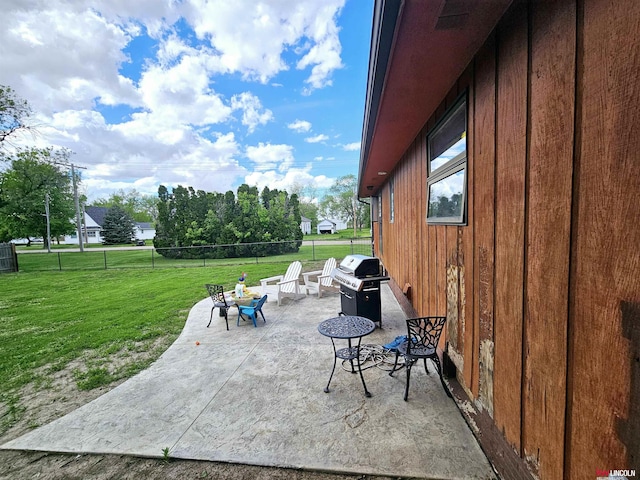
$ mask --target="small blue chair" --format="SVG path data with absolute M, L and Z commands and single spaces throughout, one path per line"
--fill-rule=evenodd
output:
M 250 305 L 246 306 L 238 305 L 239 314 L 238 315 L 237 325 L 239 326 L 240 319 L 243 314 L 249 317 L 253 321 L 254 327 L 257 327 L 256 321 L 258 312 L 262 317 L 264 322 L 266 323 L 266 320 L 262 311 L 262 307 L 267 299 L 267 295 L 265 295 L 259 299 L 255 299 L 251 301 Z

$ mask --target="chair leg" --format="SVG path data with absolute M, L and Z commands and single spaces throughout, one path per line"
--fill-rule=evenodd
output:
M 406 383 L 404 397 L 404 401 L 408 401 L 408 396 L 410 381 L 410 374 L 413 361 L 407 359 L 406 364 Z
M 254 325 L 254 328 L 257 328 L 256 318 L 257 316 L 255 310 L 251 316 L 252 321 Z
M 228 314 L 228 308 L 223 308 L 226 325 L 226 327 L 227 331 L 229 331 Z
M 212 320 L 213 314 L 214 309 L 216 308 L 215 305 L 214 305 L 211 310 L 211 313 L 209 323 L 207 325 L 207 329 L 210 325 Z
M 427 358 L 424 358 L 424 365 L 426 374 L 429 374 L 429 371 L 427 365 Z
M 398 361 L 399 353 L 396 349 L 396 354 L 393 368 L 392 369 L 389 373 L 389 376 L 393 376 L 393 374 L 396 370 L 396 368 Z
M 266 318 L 265 318 L 263 313 L 260 309 L 258 312 L 259 312 L 263 319 L 263 322 L 266 323 Z

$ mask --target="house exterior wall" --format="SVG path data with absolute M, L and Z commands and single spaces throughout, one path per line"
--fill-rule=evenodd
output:
M 317 233 L 319 234 L 323 232 L 330 231 L 332 234 L 336 232 L 336 226 L 333 222 L 326 220 L 322 220 L 324 221 L 319 222 L 317 226 Z
M 640 1 L 569 0 L 561 2 L 515 2 L 436 111 L 403 155 L 371 208 L 381 202 L 381 217 L 373 223 L 374 248 L 396 285 L 407 292 L 407 299 L 418 315 L 448 315 L 446 342 L 460 382 L 469 397 L 489 414 L 497 428 L 534 474 L 543 479 L 594 477 L 597 470 L 640 468 L 640 206 L 637 199 L 640 188 L 640 134 Z M 426 224 L 426 135 L 460 94 L 467 93 L 467 226 L 435 226 Z M 390 222 L 390 181 L 394 190 L 394 222 Z
M 307 219 L 303 219 L 301 222 L 300 226 L 302 233 L 306 235 L 311 234 L 311 221 Z
M 136 225 L 135 232 L 135 238 L 142 240 L 153 240 L 156 232 L 154 228 L 150 226 L 146 226 L 142 227 L 140 225 Z

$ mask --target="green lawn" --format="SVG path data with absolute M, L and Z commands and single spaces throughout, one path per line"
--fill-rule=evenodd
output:
M 290 262 L 294 260 L 299 260 L 303 262 L 311 262 L 333 257 L 340 259 L 351 253 L 371 254 L 370 243 L 365 239 L 353 244 L 338 244 L 334 245 L 316 244 L 301 246 L 299 252 L 267 257 L 230 258 L 220 259 L 168 259 L 149 249 L 115 250 L 75 252 L 62 251 L 58 252 L 18 253 L 18 261 L 20 272 L 84 270 L 96 270 L 134 268 L 154 269 L 182 267 L 202 267 L 252 265 L 277 262 Z
M 74 271 L 46 271 L 0 275 L 0 419 L 0 435 L 18 418 L 24 409 L 19 394 L 20 388 L 28 384 L 47 389 L 52 373 L 63 368 L 71 361 L 79 362 L 75 378 L 79 388 L 90 389 L 132 376 L 149 365 L 177 338 L 192 306 L 207 296 L 204 283 L 220 283 L 231 291 L 242 271 L 247 273 L 249 286 L 259 284 L 259 279 L 284 273 L 288 264 L 281 259 L 276 262 L 190 268 L 151 268 Z M 146 362 L 126 361 L 128 352 L 153 348 L 156 342 L 156 350 Z M 114 370 L 108 360 L 113 356 L 125 357 L 124 365 Z M 303 272 L 322 266 L 323 261 L 304 263 Z M 157 348 L 158 339 L 163 340 Z

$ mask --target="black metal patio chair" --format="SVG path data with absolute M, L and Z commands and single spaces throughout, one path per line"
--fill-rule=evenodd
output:
M 229 330 L 228 317 L 228 309 L 236 303 L 232 302 L 228 302 L 224 295 L 223 285 L 207 284 L 205 286 L 213 302 L 209 323 L 207 325 L 207 329 L 210 325 L 213 317 L 213 312 L 217 306 L 220 310 L 220 316 L 224 316 L 226 323 L 226 329 Z
M 452 397 L 444 381 L 442 373 L 442 368 L 437 351 L 437 346 L 444 326 L 446 322 L 446 317 L 438 316 L 432 316 L 430 317 L 421 317 L 406 320 L 408 331 L 407 340 L 400 344 L 397 348 L 394 366 L 389 375 L 392 376 L 399 368 L 406 367 L 406 383 L 404 396 L 404 400 L 407 401 L 410 382 L 410 375 L 413 364 L 418 360 L 423 359 L 426 373 L 429 374 L 427 366 L 427 359 L 430 359 L 436 366 L 443 388 L 448 396 Z M 398 359 L 401 354 L 405 360 L 405 364 L 398 367 Z

